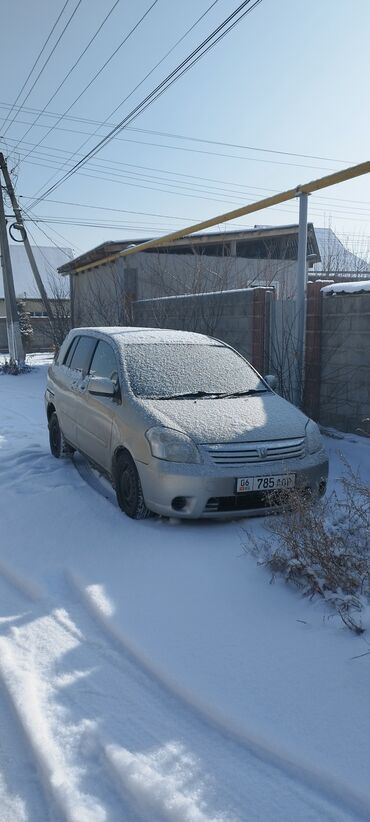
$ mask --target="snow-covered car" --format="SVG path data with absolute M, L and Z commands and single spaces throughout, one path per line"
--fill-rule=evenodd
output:
M 55 457 L 79 451 L 112 480 L 120 507 L 131 518 L 141 518 L 152 512 L 173 517 L 234 517 L 263 513 L 271 509 L 271 492 L 281 492 L 298 487 L 321 495 L 325 493 L 328 470 L 328 461 L 318 426 L 295 407 L 280 397 L 243 357 L 223 342 L 200 334 L 178 331 L 129 327 L 77 328 L 69 333 L 49 371 L 45 399 L 51 451 Z

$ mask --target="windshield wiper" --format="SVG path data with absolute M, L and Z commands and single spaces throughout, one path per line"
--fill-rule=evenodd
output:
M 260 389 L 250 389 L 243 391 L 239 391 L 230 393 L 218 394 L 218 397 L 226 398 L 230 398 L 255 395 L 263 393 L 269 393 L 268 389 L 262 388 Z
M 263 393 L 267 393 L 269 389 L 262 388 L 260 389 L 250 389 L 245 391 L 241 391 L 229 393 L 227 392 L 209 392 L 201 390 L 197 392 L 182 393 L 164 396 L 153 396 L 147 397 L 144 399 L 162 400 L 185 399 L 212 398 L 230 398 L 242 396 L 248 396 Z
M 225 395 L 221 395 L 216 392 L 208 392 L 200 390 L 196 392 L 182 393 L 164 396 L 154 396 L 146 397 L 146 399 L 162 400 L 185 399 L 194 399 L 207 397 L 216 398 Z

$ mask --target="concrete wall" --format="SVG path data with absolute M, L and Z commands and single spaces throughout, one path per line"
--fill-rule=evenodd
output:
M 50 338 L 49 323 L 48 318 L 31 318 L 31 323 L 34 331 L 30 351 L 32 352 L 53 351 L 53 346 Z M 8 353 L 8 347 L 6 323 L 6 317 L 0 317 L 0 353 Z
M 360 293 L 326 294 L 322 297 L 321 346 L 320 410 L 319 417 L 321 423 L 335 427 L 343 431 L 356 431 L 365 417 L 370 417 L 370 292 Z
M 254 289 L 206 294 L 198 296 L 172 297 L 134 302 L 134 324 L 145 327 L 162 327 L 183 330 L 195 331 L 207 334 L 223 340 L 241 352 L 247 359 L 252 360 L 253 356 L 253 332 L 255 297 Z

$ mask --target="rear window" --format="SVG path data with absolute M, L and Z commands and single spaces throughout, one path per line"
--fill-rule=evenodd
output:
M 79 336 L 75 336 L 77 337 L 74 337 L 68 348 L 67 352 L 62 363 L 68 367 L 70 366 L 71 359 L 75 350 L 77 344 L 79 339 Z
M 88 371 L 92 355 L 97 342 L 96 338 L 85 336 L 81 336 L 78 340 L 76 347 L 73 352 L 70 362 L 70 368 L 73 370 L 77 370 L 86 373 Z

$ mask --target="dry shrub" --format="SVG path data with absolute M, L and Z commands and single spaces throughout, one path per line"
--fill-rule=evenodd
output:
M 0 365 L 0 374 L 4 374 L 17 375 L 30 372 L 31 371 L 31 367 L 25 363 L 20 364 L 15 361 L 11 359 L 5 359 L 4 363 Z
M 339 484 L 338 491 L 321 500 L 315 500 L 299 491 L 289 492 L 283 502 L 287 509 L 285 513 L 272 516 L 265 524 L 266 536 L 252 541 L 262 555 L 262 563 L 271 569 L 273 576 L 280 575 L 300 588 L 306 596 L 321 595 L 339 614 L 346 626 L 357 633 L 364 632 L 359 615 L 370 593 L 370 487 L 346 464 L 344 477 Z

